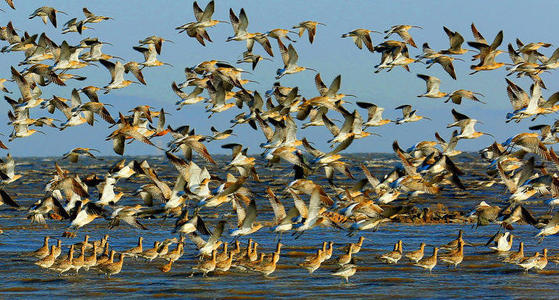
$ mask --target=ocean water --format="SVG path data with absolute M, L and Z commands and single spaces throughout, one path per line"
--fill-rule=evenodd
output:
M 338 229 L 316 228 L 307 232 L 297 239 L 288 233 L 280 239 L 284 245 L 277 270 L 267 278 L 255 273 L 232 270 L 226 273 L 190 276 L 198 260 L 196 247 L 190 240 L 186 240 L 184 256 L 174 263 L 171 272 L 163 273 L 157 269 L 166 262 L 160 258 L 151 262 L 127 257 L 121 273 L 108 278 L 93 270 L 66 273 L 61 276 L 33 265 L 35 259 L 21 254 L 40 248 L 45 235 L 62 240 L 64 256 L 70 244 L 81 241 L 86 233 L 95 241 L 109 233 L 112 250 L 121 251 L 135 246 L 139 235 L 144 236 L 144 249 L 151 248 L 154 241 L 173 237 L 174 218 L 161 218 L 140 220 L 149 229 L 144 231 L 124 225 L 109 230 L 107 220 L 99 219 L 78 230 L 75 238 L 61 237 L 69 222 L 47 220 L 48 227 L 31 223 L 26 217 L 26 209 L 15 210 L 4 205 L 0 207 L 0 227 L 4 232 L 0 237 L 0 274 L 3 280 L 0 290 L 1 298 L 69 297 L 76 298 L 94 297 L 103 298 L 173 297 L 190 298 L 258 298 L 283 297 L 294 298 L 325 297 L 348 298 L 352 297 L 463 298 L 495 297 L 500 298 L 552 298 L 556 296 L 555 284 L 559 278 L 558 268 L 550 262 L 544 271 L 524 273 L 520 267 L 500 262 L 499 256 L 483 245 L 498 230 L 498 224 L 475 228 L 470 224 L 418 224 L 386 223 L 376 231 L 363 231 L 352 237 L 347 236 L 347 232 Z M 439 196 L 424 195 L 412 200 L 399 199 L 393 204 L 412 203 L 421 208 L 443 203 L 449 210 L 468 213 L 481 201 L 504 206 L 510 193 L 501 185 L 496 184 L 491 187 L 478 187 L 476 182 L 487 167 L 473 153 L 458 157 L 458 164 L 467 174 L 462 179 L 467 188 L 464 192 L 447 185 Z M 392 249 L 395 242 L 402 239 L 404 252 L 417 249 L 422 241 L 428 245 L 425 250 L 426 255 L 431 255 L 433 246 L 441 245 L 455 239 L 459 229 L 465 230 L 465 240 L 479 246 L 465 248 L 464 262 L 455 270 L 439 263 L 431 273 L 408 263 L 404 258 L 398 264 L 390 265 L 380 262 L 377 256 Z M 54 174 L 54 163 L 57 158 L 16 158 L 16 173 L 22 173 L 23 177 L 5 188 L 22 207 L 27 208 L 42 197 L 44 186 Z M 264 190 L 269 186 L 273 188 L 287 209 L 293 205 L 291 199 L 282 191 L 293 175 L 287 164 L 271 169 L 263 167 L 263 162 L 258 169 L 262 182 L 247 181 L 247 185 L 256 197 L 258 221 L 272 221 L 273 215 Z M 358 270 L 348 283 L 330 274 L 337 268 L 333 260 L 342 252 L 341 248 L 349 242 L 356 242 L 359 236 L 367 237 L 360 252 L 354 256 Z M 528 225 L 513 225 L 515 238 L 513 250 L 517 251 L 519 240 L 525 242 L 525 256 L 548 247 L 551 255 L 557 254 L 557 237 L 548 237 L 540 244 L 534 236 L 539 230 Z M 353 165 L 352 172 L 357 179 L 364 177 L 358 166 L 363 161 L 377 177 L 382 177 L 397 161 L 392 154 L 355 154 L 347 156 Z M 335 241 L 334 256 L 311 275 L 296 265 L 304 260 L 304 255 L 314 253 L 324 241 Z M 228 220 L 222 241 L 234 241 L 226 234 L 238 221 L 229 203 L 215 209 L 204 208 L 201 212 L 211 229 L 222 219 Z M 103 176 L 109 166 L 121 158 L 107 157 L 101 161 L 83 160 L 74 165 L 66 161 L 58 162 L 65 168 L 82 175 L 96 173 Z M 141 203 L 141 199 L 132 195 L 140 185 L 147 183 L 146 179 L 134 178 L 117 182 L 118 190 L 126 193 L 119 204 L 128 205 Z M 177 172 L 163 157 L 135 157 L 130 159 L 147 159 L 160 175 L 172 188 Z M 249 236 L 260 244 L 259 250 L 270 253 L 274 250 L 278 238 L 266 227 Z M 211 173 L 225 179 L 226 172 L 223 167 L 230 158 L 226 156 L 217 156 L 218 167 L 211 167 Z M 538 198 L 526 205 L 537 216 L 544 214 L 547 209 Z M 339 175 L 335 181 L 338 186 L 345 186 L 353 182 Z M 319 172 L 312 178 L 328 187 Z M 90 190 L 92 199 L 96 199 L 98 192 Z M 248 237 L 241 237 L 240 241 L 245 245 Z

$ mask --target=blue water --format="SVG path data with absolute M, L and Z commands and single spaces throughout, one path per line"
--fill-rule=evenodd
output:
M 397 240 L 402 239 L 404 252 L 417 249 L 422 241 L 427 243 L 426 255 L 431 255 L 433 246 L 444 244 L 454 239 L 459 229 L 464 229 L 466 241 L 482 244 L 497 231 L 498 224 L 474 229 L 471 224 L 447 224 L 423 225 L 387 223 L 376 232 L 366 231 L 350 237 L 338 229 L 316 228 L 296 239 L 288 234 L 282 237 L 283 248 L 277 271 L 267 278 L 258 274 L 233 270 L 223 274 L 211 274 L 207 277 L 189 276 L 197 262 L 197 251 L 193 243 L 187 239 L 185 246 L 185 255 L 175 263 L 170 273 L 161 273 L 158 268 L 166 262 L 158 258 L 152 262 L 127 258 L 121 273 L 108 279 L 93 270 L 59 275 L 34 266 L 35 259 L 20 254 L 40 248 L 45 235 L 62 239 L 65 246 L 81 241 L 86 233 L 95 241 L 108 233 L 111 246 L 118 252 L 135 246 L 139 235 L 144 236 L 144 249 L 151 248 L 154 241 L 173 237 L 174 218 L 142 220 L 149 230 L 142 231 L 125 225 L 109 230 L 107 221 L 99 219 L 79 230 L 75 238 L 61 238 L 68 223 L 47 219 L 48 228 L 29 223 L 24 209 L 19 211 L 0 206 L 0 227 L 4 232 L 0 237 L 0 273 L 3 279 L 0 294 L 4 298 L 21 297 L 123 297 L 130 298 L 163 296 L 168 297 L 248 297 L 265 298 L 276 297 L 305 298 L 312 297 L 447 298 L 451 297 L 474 298 L 493 296 L 499 298 L 553 298 L 559 274 L 557 266 L 550 262 L 544 271 L 524 273 L 519 267 L 501 263 L 498 256 L 485 246 L 465 247 L 465 261 L 455 270 L 439 264 L 431 273 L 411 265 L 404 258 L 397 265 L 387 265 L 378 260 L 378 255 L 391 250 Z M 54 161 L 42 159 L 17 159 L 17 171 L 25 176 L 5 189 L 25 208 L 43 196 L 42 189 L 53 173 Z M 475 190 L 472 184 L 475 177 L 470 175 L 464 180 L 470 190 L 460 193 L 449 187 L 438 197 L 426 196 L 413 201 L 420 207 L 443 202 L 449 209 L 467 212 L 482 200 L 503 206 L 508 196 L 501 185 Z M 257 199 L 258 221 L 270 221 L 273 215 L 263 192 L 266 186 L 283 187 L 290 179 L 288 169 L 258 170 L 264 182 L 248 184 Z M 358 269 L 349 284 L 330 274 L 337 268 L 333 261 L 342 251 L 338 249 L 347 243 L 356 241 L 360 235 L 367 237 L 361 251 L 354 256 Z M 519 240 L 525 241 L 525 256 L 546 247 L 550 249 L 550 256 L 556 253 L 557 237 L 549 237 L 540 244 L 533 236 L 539 230 L 527 225 L 515 225 L 513 250 L 517 250 Z M 312 276 L 296 265 L 304 259 L 302 253 L 313 254 L 323 241 L 334 241 L 336 249 L 331 261 L 327 261 Z M 107 158 L 100 162 L 90 161 L 72 166 L 64 162 L 63 166 L 81 174 L 100 173 L 118 159 Z M 228 203 L 216 210 L 204 210 L 210 229 L 224 216 L 228 221 L 228 229 L 236 223 L 236 216 Z M 267 227 L 251 235 L 263 252 L 273 252 L 277 238 Z M 383 156 L 361 155 L 350 157 L 355 160 L 370 160 L 371 170 L 380 177 L 392 163 Z M 127 193 L 121 204 L 140 203 L 131 193 L 145 182 L 144 178 L 118 182 L 119 189 Z M 159 158 L 149 158 L 150 165 L 157 167 L 160 177 L 172 184 L 176 171 Z M 538 216 L 546 210 L 542 204 L 529 204 Z M 286 208 L 292 206 L 290 198 L 281 198 Z M 355 167 L 354 174 L 357 178 L 362 177 Z M 463 157 L 461 162 L 468 162 L 473 158 Z M 225 178 L 221 170 L 212 171 Z M 232 241 L 230 237 L 224 236 L 223 241 Z M 92 192 L 92 198 L 96 199 L 96 192 Z M 345 180 L 337 180 L 341 185 Z M 246 243 L 246 237 L 240 241 Z

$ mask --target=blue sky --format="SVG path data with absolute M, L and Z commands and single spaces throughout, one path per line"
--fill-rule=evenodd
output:
M 237 12 L 244 6 L 249 19 L 248 32 L 264 32 L 276 28 L 288 28 L 306 20 L 319 21 L 328 25 L 319 27 L 314 44 L 309 44 L 306 35 L 293 44 L 299 54 L 299 64 L 319 70 L 327 85 L 338 74 L 342 75 L 342 93 L 357 95 L 357 99 L 347 98 L 348 102 L 369 101 L 385 108 L 384 117 L 395 119 L 401 114 L 393 108 L 403 104 L 410 104 L 434 120 L 402 125 L 390 124 L 372 131 L 382 135 L 355 141 L 348 152 L 390 152 L 392 140 L 397 139 L 404 148 L 425 139 L 433 140 L 435 130 L 447 138 L 452 132 L 445 126 L 453 120 L 450 111 L 453 107 L 460 112 L 485 122 L 476 126 L 478 130 L 491 133 L 501 142 L 511 135 L 527 130 L 530 125 L 553 122 L 555 116 L 540 117 L 535 123 L 525 120 L 519 124 L 504 124 L 505 114 L 511 110 L 506 93 L 505 69 L 469 75 L 471 53 L 461 56 L 465 61 L 454 62 L 458 79 L 454 82 L 438 64 L 427 70 L 423 64 L 411 64 L 409 73 L 400 68 L 387 73 L 374 74 L 373 66 L 379 63 L 380 54 L 357 49 L 350 39 L 340 39 L 341 34 L 359 28 L 383 31 L 396 24 L 413 24 L 424 28 L 409 30 L 419 47 L 427 41 L 433 49 L 448 49 L 448 38 L 441 27 L 446 26 L 461 33 L 467 41 L 474 40 L 469 27 L 473 21 L 487 40 L 492 40 L 499 30 L 504 30 L 504 40 L 501 49 L 506 50 L 506 45 L 518 38 L 526 43 L 544 41 L 555 45 L 542 51 L 549 56 L 559 44 L 551 29 L 559 28 L 559 20 L 555 17 L 554 2 L 542 1 L 529 5 L 520 1 L 499 2 L 487 1 L 217 1 L 214 19 L 227 20 L 230 6 Z M 148 86 L 136 85 L 101 96 L 100 101 L 114 105 L 108 109 L 114 117 L 138 105 L 148 104 L 157 109 L 163 108 L 172 114 L 166 118 L 173 127 L 188 124 L 195 127 L 199 133 L 207 134 L 211 125 L 223 130 L 229 127 L 229 120 L 240 111 L 235 108 L 208 119 L 202 104 L 188 106 L 177 112 L 174 104 L 178 98 L 170 89 L 171 81 L 184 81 L 184 68 L 208 59 L 218 59 L 234 63 L 245 49 L 244 42 L 224 42 L 227 37 L 234 34 L 230 24 L 220 24 L 208 30 L 213 42 L 204 47 L 184 34 L 178 34 L 175 27 L 194 20 L 191 1 L 16 1 L 16 11 L 3 6 L 1 26 L 11 20 L 16 28 L 33 33 L 45 33 L 59 44 L 64 40 L 76 45 L 82 38 L 95 36 L 114 45 L 104 46 L 104 52 L 122 57 L 126 60 L 143 61 L 142 55 L 131 48 L 140 40 L 154 34 L 175 41 L 164 45 L 160 60 L 174 65 L 146 69 L 144 73 Z M 9 143 L 10 152 L 17 156 L 57 156 L 75 147 L 92 147 L 112 156 L 112 144 L 104 139 L 112 131 L 102 120 L 93 127 L 85 125 L 60 131 L 48 128 L 45 135 L 38 134 Z M 417 72 L 435 76 L 442 80 L 441 90 L 448 92 L 462 88 L 483 93 L 486 104 L 465 101 L 459 106 L 443 103 L 444 99 L 417 98 L 425 89 L 424 81 L 416 77 Z M 69 98 L 71 89 L 89 85 L 104 86 L 111 80 L 108 71 L 100 65 L 71 72 L 89 77 L 85 82 L 71 82 L 65 87 L 50 86 L 43 89 L 44 99 L 56 95 Z M 248 89 L 264 92 L 273 84 L 276 69 L 283 66 L 275 40 L 273 46 L 276 55 L 272 61 L 261 62 L 256 69 L 244 77 L 259 82 L 246 85 Z M 61 34 L 61 25 L 73 17 L 83 18 L 82 7 L 88 7 L 94 14 L 110 16 L 115 19 L 92 25 L 96 30 L 88 30 L 81 36 L 76 33 Z M 307 71 L 282 78 L 281 83 L 286 86 L 299 86 L 301 92 L 307 99 L 318 95 L 314 85 L 314 72 Z M 258 144 L 265 141 L 263 135 L 245 126 L 235 126 L 235 136 L 224 142 L 240 142 L 250 147 L 250 152 L 259 152 Z M 58 14 L 58 28 L 43 24 L 39 19 L 28 20 L 29 13 L 43 4 L 65 11 L 69 16 Z M 298 138 L 309 137 L 321 149 L 326 149 L 326 140 L 332 138 L 327 128 L 306 128 L 298 132 Z M 10 65 L 15 65 L 24 58 L 22 52 L 0 54 L 0 77 L 10 77 Z M 493 138 L 482 137 L 476 140 L 463 140 L 457 145 L 460 150 L 475 151 L 491 143 Z M 0 138 L 5 143 L 11 130 L 7 124 L 8 103 L 0 102 L 0 130 L 5 136 Z M 154 148 L 136 142 L 127 146 L 125 154 L 158 154 Z M 557 76 L 554 72 L 541 75 L 548 87 L 543 96 L 548 97 L 557 90 Z M 513 81 L 527 91 L 532 81 L 528 79 L 511 77 Z M 211 153 L 225 153 L 217 141 L 207 145 Z M 383 35 L 372 33 L 373 44 L 383 42 Z M 48 113 L 36 108 L 31 111 L 32 117 L 39 117 Z M 511 62 L 506 53 L 498 57 L 498 61 Z M 365 116 L 365 111 L 349 103 L 348 110 L 358 109 Z M 410 55 L 420 54 L 421 49 L 410 48 Z M 7 82 L 8 89 L 17 91 L 15 84 Z M 168 138 L 158 138 L 161 144 L 167 143 Z M 198 1 L 202 9 L 209 1 Z M 264 55 L 260 46 L 254 51 Z M 60 119 L 64 116 L 58 112 L 54 116 Z M 242 68 L 250 71 L 250 66 L 245 64 Z M 331 117 L 340 119 L 335 113 L 330 113 Z

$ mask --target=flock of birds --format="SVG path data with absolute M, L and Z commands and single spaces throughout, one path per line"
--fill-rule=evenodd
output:
M 141 236 L 136 247 L 120 252 L 119 260 L 114 260 L 116 251 L 109 251 L 108 235 L 102 240 L 71 245 L 66 257 L 59 258 L 61 245 L 49 247 L 46 236 L 44 246 L 31 254 L 39 259 L 36 264 L 60 273 L 93 267 L 110 276 L 120 272 L 125 257 L 162 258 L 169 262 L 160 268 L 165 272 L 183 255 L 185 239 L 189 238 L 199 250 L 200 263 L 193 269 L 205 275 L 216 270 L 223 272 L 234 266 L 268 275 L 274 272 L 280 256 L 281 241 L 273 253 L 257 255 L 257 242 L 250 240 L 246 248 L 241 247 L 238 239 L 267 227 L 281 239 L 282 234 L 291 233 L 297 237 L 317 226 L 329 227 L 353 235 L 362 230 L 370 230 L 410 213 L 413 206 L 405 202 L 421 194 L 436 195 L 443 189 L 467 189 L 462 178 L 465 174 L 453 159 L 459 154 L 458 141 L 492 135 L 475 129 L 478 121 L 452 108 L 453 121 L 446 128 L 458 128 L 446 139 L 436 132 L 434 141 L 421 141 L 405 150 L 394 140 L 393 149 L 400 162 L 387 175 L 372 174 L 365 164 L 360 164 L 361 175 L 351 171 L 351 164 L 340 154 L 356 140 L 376 135 L 366 129 L 393 124 L 403 124 L 429 118 L 418 114 L 411 105 L 397 106 L 403 116 L 396 120 L 383 119 L 383 108 L 372 103 L 355 101 L 360 110 L 347 110 L 347 94 L 341 93 L 341 74 L 326 85 L 318 71 L 315 76 L 317 95 L 302 96 L 298 87 L 282 86 L 279 81 L 263 93 L 247 88 L 255 82 L 244 78 L 246 71 L 230 63 L 218 60 L 204 61 L 185 69 L 186 80 L 181 83 L 172 82 L 171 87 L 178 97 L 176 110 L 204 102 L 209 117 L 236 108 L 241 112 L 231 120 L 232 128 L 221 131 L 212 126 L 210 135 L 197 134 L 191 125 L 173 127 L 165 121 L 166 112 L 147 105 L 136 106 L 127 113 L 110 111 L 110 104 L 101 102 L 106 94 L 133 84 L 148 85 L 143 73 L 168 64 L 159 60 L 170 40 L 157 36 L 146 37 L 132 49 L 142 54 L 145 61 L 133 61 L 104 53 L 101 47 L 109 43 L 98 38 L 85 38 L 75 45 L 65 41 L 55 42 L 45 34 L 18 33 L 11 21 L 0 30 L 3 55 L 25 54 L 19 65 L 10 67 L 11 79 L 0 79 L 0 88 L 11 108 L 8 115 L 13 130 L 7 141 L 29 137 L 40 132 L 37 127 L 49 126 L 63 130 L 75 126 L 103 126 L 105 121 L 113 131 L 107 136 L 116 154 L 123 155 L 127 144 L 137 141 L 165 151 L 165 157 L 177 170 L 175 182 L 164 181 L 147 161 L 120 161 L 101 174 L 78 175 L 55 163 L 55 170 L 44 188 L 44 196 L 27 209 L 32 223 L 65 222 L 69 224 L 66 236 L 100 218 L 106 219 L 111 229 L 123 222 L 139 230 L 147 229 L 142 220 L 148 218 L 176 218 L 175 227 L 170 229 L 181 237 L 155 243 L 153 248 L 143 250 Z M 559 50 L 548 57 L 539 51 L 552 45 L 540 42 L 508 44 L 507 50 L 501 50 L 503 31 L 489 43 L 472 23 L 473 40 L 466 43 L 474 50 L 463 48 L 465 39 L 461 34 L 443 26 L 449 40 L 449 48 L 437 51 L 424 42 L 422 53 L 412 58 L 408 49 L 418 48 L 410 32 L 422 27 L 396 24 L 384 32 L 384 40 L 375 46 L 369 29 L 356 29 L 340 36 L 352 38 L 358 48 L 382 55 L 374 73 L 401 67 L 409 71 L 412 64 L 425 63 L 428 69 L 438 63 L 452 79 L 458 80 L 452 63 L 468 52 L 474 52 L 472 74 L 507 67 L 508 75 L 528 76 L 534 83 L 526 91 L 507 77 L 507 93 L 513 108 L 505 120 L 518 122 L 557 112 L 559 108 L 559 93 L 545 99 L 546 86 L 540 75 L 559 67 Z M 559 233 L 559 214 L 536 217 L 525 207 L 526 200 L 548 194 L 550 210 L 558 204 L 559 180 L 555 170 L 559 158 L 550 146 L 558 142 L 558 122 L 529 127 L 535 131 L 516 134 L 502 143 L 495 142 L 479 152 L 487 163 L 486 173 L 476 182 L 481 188 L 503 183 L 510 192 L 510 204 L 505 208 L 483 202 L 464 218 L 481 226 L 499 223 L 499 231 L 490 241 L 496 251 L 509 251 L 512 246 L 512 223 L 521 222 L 540 228 L 540 238 Z M 299 32 L 281 28 L 251 33 L 246 12 L 229 10 L 229 22 L 213 19 L 215 3 L 211 1 L 203 9 L 194 1 L 194 20 L 175 28 L 205 46 L 213 42 L 208 31 L 219 23 L 230 23 L 234 34 L 225 42 L 246 42 L 246 48 L 237 64 L 248 63 L 253 69 L 279 51 L 284 65 L 277 70 L 276 79 L 313 68 L 298 66 L 298 54 L 294 46 L 295 39 L 307 33 L 311 45 L 324 24 L 307 20 L 292 27 Z M 264 207 L 263 197 L 252 192 L 249 183 L 264 184 L 257 173 L 256 157 L 251 157 L 243 145 L 229 142 L 220 147 L 232 150 L 230 163 L 218 167 L 228 172 L 225 180 L 210 173 L 218 165 L 204 144 L 234 137 L 233 127 L 244 124 L 263 133 L 265 140 L 260 145 L 267 168 L 277 165 L 293 167 L 293 180 L 281 189 L 268 187 L 266 195 L 274 214 L 273 221 L 258 221 L 258 207 Z M 436 246 L 431 257 L 423 257 L 425 244 L 418 250 L 404 254 L 400 240 L 392 251 L 379 257 L 383 261 L 396 264 L 403 255 L 418 266 L 432 271 L 439 260 L 455 267 L 463 261 L 465 241 L 460 237 L 444 247 L 450 252 L 440 256 Z M 43 86 L 58 86 L 61 92 L 69 81 L 86 82 L 87 78 L 77 71 L 97 63 L 103 65 L 110 75 L 110 82 L 104 87 L 86 85 L 65 95 L 42 98 Z M 481 93 L 464 89 L 442 93 L 440 78 L 417 73 L 426 83 L 426 91 L 417 97 L 443 98 L 457 105 L 466 99 L 482 104 Z M 0 204 L 21 207 L 10 194 L 10 184 L 22 177 L 16 171 L 14 158 L 8 154 L 0 165 Z M 84 18 L 74 17 L 64 24 L 63 33 L 82 34 L 96 24 L 113 18 L 97 15 L 84 7 Z M 324 125 L 332 134 L 329 150 L 316 149 L 311 140 L 297 138 L 298 129 Z M 547 263 L 547 250 L 524 258 L 522 242 L 519 250 L 504 259 L 525 269 L 543 269 Z M 357 271 L 351 255 L 358 253 L 363 242 L 363 237 L 337 258 L 340 269 L 332 274 L 347 279 Z M 322 248 L 299 265 L 311 273 L 333 255 L 332 243 L 325 242 Z M 229 205 L 237 216 L 237 222 L 231 222 L 223 216 L 211 232 L 206 226 L 207 216 Z M 46 6 L 35 10 L 28 18 L 39 18 L 57 28 L 57 18 L 65 12 Z M 92 148 L 80 147 L 67 152 L 62 158 L 76 164 L 82 158 L 97 159 Z M 130 198 L 118 189 L 118 182 L 133 177 L 146 180 Z M 225 226 L 232 224 L 229 236 L 236 238 L 234 248 L 221 241 Z M 293 199 L 293 205 L 287 210 L 276 192 Z M 165 150 L 152 141 L 171 135 Z M 497 55 L 508 52 L 512 63 L 497 62 Z M 350 187 L 336 182 L 338 173 L 352 181 Z M 329 185 L 316 183 L 321 168 Z M 50 116 L 58 111 L 66 118 L 62 122 Z M 204 159 L 202 166 L 193 161 L 194 153 Z M 341 126 L 337 125 L 333 115 L 343 118 Z M 388 40 L 396 34 L 401 40 Z M 15 10 L 12 1 L 5 0 Z

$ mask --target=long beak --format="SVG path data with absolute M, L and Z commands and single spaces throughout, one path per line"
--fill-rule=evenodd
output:
M 496 137 L 491 134 L 485 132 L 481 132 L 485 135 L 487 135 L 493 137 L 495 140 L 495 138 Z
M 454 58 L 454 60 L 457 60 L 465 62 L 464 61 L 464 60 L 460 58 Z
M 174 41 L 165 39 L 164 41 L 172 43 L 176 43 Z
M 383 34 L 383 33 L 378 31 L 372 30 L 370 32 L 378 33 L 379 34 Z
M 432 121 L 432 119 L 427 117 L 422 117 L 425 119 Z
M 319 72 L 315 69 L 306 67 L 306 69 L 316 72 Z

